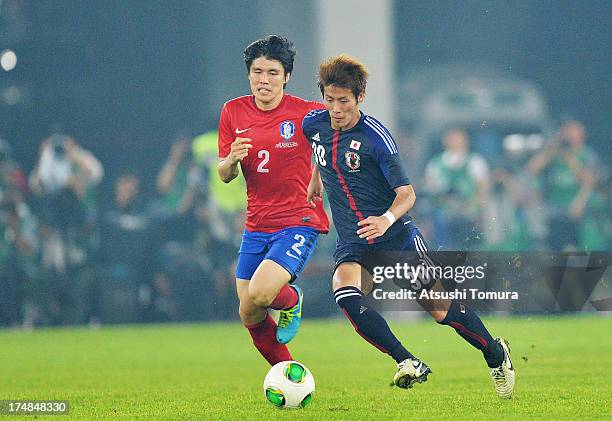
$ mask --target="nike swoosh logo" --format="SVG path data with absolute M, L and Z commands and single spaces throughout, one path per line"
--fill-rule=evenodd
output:
M 295 258 L 293 259 L 299 260 L 299 258 L 288 251 L 286 251 L 286 254 L 290 257 Z
M 246 129 L 240 130 L 237 128 L 236 127 L 235 132 L 236 134 L 240 134 L 250 130 L 252 128 L 248 128 Z

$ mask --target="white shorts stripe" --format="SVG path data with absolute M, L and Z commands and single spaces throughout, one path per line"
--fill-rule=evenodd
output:
M 417 235 L 415 238 L 420 245 L 423 252 L 426 253 L 427 253 L 427 248 L 424 243 L 421 237 Z
M 420 245 L 417 240 L 417 238 L 416 236 L 413 240 L 414 244 L 415 244 L 415 248 L 419 256 L 419 257 L 423 258 L 423 254 L 421 250 L 420 249 Z
M 432 267 L 436 266 L 432 259 L 430 257 L 427 252 L 427 249 L 423 240 L 420 236 L 416 236 L 415 239 L 420 246 L 421 249 L 423 253 L 423 257 L 427 262 Z

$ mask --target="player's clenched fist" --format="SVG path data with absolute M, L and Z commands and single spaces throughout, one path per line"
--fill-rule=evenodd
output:
M 231 149 L 228 158 L 232 164 L 236 163 L 243 160 L 248 154 L 248 150 L 254 146 L 250 143 L 252 139 L 248 138 L 237 137 L 231 145 Z

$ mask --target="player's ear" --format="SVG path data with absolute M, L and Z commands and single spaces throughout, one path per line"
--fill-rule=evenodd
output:
M 289 79 L 290 79 L 291 73 L 286 73 L 285 76 L 285 82 L 284 82 L 285 84 L 288 83 Z
M 363 91 L 358 95 L 357 100 L 358 103 L 364 102 L 363 101 L 365 98 L 365 91 Z

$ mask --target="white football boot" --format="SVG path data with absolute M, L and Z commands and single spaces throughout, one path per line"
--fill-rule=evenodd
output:
M 405 389 L 412 388 L 417 383 L 422 383 L 427 381 L 427 376 L 433 372 L 430 369 L 426 364 L 415 358 L 409 358 L 398 363 L 398 370 L 393 379 L 392 385 Z
M 491 369 L 491 375 L 495 390 L 500 398 L 504 399 L 508 399 L 512 398 L 515 384 L 515 371 L 510 356 L 510 351 L 507 340 L 500 338 L 494 338 L 502 347 L 504 352 L 504 358 L 502 363 L 499 367 Z

